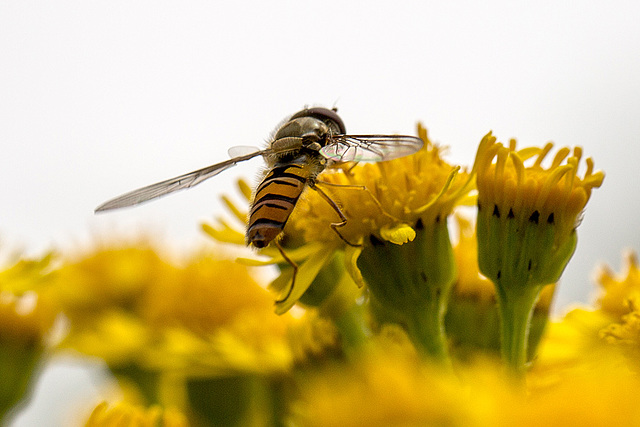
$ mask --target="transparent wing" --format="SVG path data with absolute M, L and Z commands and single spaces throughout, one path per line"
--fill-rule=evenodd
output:
M 245 155 L 254 153 L 260 151 L 260 148 L 253 146 L 246 146 L 243 145 L 239 146 L 234 146 L 229 148 L 228 150 L 228 154 L 230 158 L 234 158 L 243 156 Z
M 409 155 L 414 153 L 421 149 L 423 145 L 423 141 L 418 137 L 402 135 L 334 135 L 328 144 L 323 147 L 320 151 L 323 156 L 337 162 L 364 161 L 385 161 Z
M 100 212 L 132 206 L 172 193 L 176 191 L 192 187 L 214 176 L 238 163 L 261 155 L 270 154 L 273 150 L 259 150 L 255 151 L 182 175 L 129 192 L 106 202 L 96 208 L 94 212 Z

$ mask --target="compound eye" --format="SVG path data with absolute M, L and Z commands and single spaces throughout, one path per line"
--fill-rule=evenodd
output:
M 290 120 L 303 117 L 310 117 L 315 118 L 321 120 L 326 123 L 331 122 L 337 129 L 339 134 L 346 134 L 346 129 L 343 121 L 338 115 L 336 111 L 329 109 L 321 107 L 316 107 L 312 108 L 306 109 L 300 111 L 292 116 Z

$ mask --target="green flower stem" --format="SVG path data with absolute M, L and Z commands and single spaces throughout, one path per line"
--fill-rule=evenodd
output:
M 448 337 L 454 344 L 454 350 L 459 359 L 467 359 L 479 351 L 489 351 L 499 357 L 501 353 L 501 326 L 499 309 L 494 299 L 482 299 L 472 295 L 462 295 L 454 292 L 451 297 L 445 319 L 445 327 Z M 528 336 L 527 353 L 527 360 L 530 361 L 535 355 L 547 323 L 548 313 L 548 307 L 542 308 L 536 303 L 531 320 Z
M 333 318 L 334 323 L 340 332 L 343 345 L 343 348 L 348 352 L 354 349 L 360 349 L 363 345 L 367 343 L 370 335 L 369 329 L 366 323 L 363 307 L 359 305 L 353 304 L 351 308 L 345 311 L 340 315 Z
M 503 360 L 512 370 L 518 378 L 522 378 L 526 372 L 528 353 L 529 333 L 534 309 L 543 286 L 521 286 L 510 284 L 496 283 L 497 296 L 501 322 L 501 351 Z
M 28 399 L 30 394 L 30 388 L 35 382 L 38 372 L 38 365 L 41 361 L 42 351 L 40 346 L 21 346 L 1 341 L 0 350 L 0 425 L 9 425 L 10 418 L 15 415 L 14 410 Z
M 389 322 L 397 323 L 404 326 L 417 349 L 434 359 L 446 362 L 449 358 L 444 326 L 444 318 L 451 288 L 456 276 L 455 262 L 449 236 L 446 220 L 438 217 L 428 222 L 418 221 L 415 227 L 416 235 L 414 241 L 399 245 L 371 237 L 371 244 L 366 246 L 358 260 L 358 265 L 370 290 L 373 313 L 380 323 Z
M 187 392 L 191 408 L 205 425 L 234 427 L 252 425 L 280 427 L 284 426 L 286 409 L 284 393 L 284 383 L 282 378 L 245 374 L 203 378 L 194 378 L 187 380 Z
M 136 364 L 128 364 L 130 365 L 118 366 L 109 366 L 110 370 L 116 378 L 123 380 L 127 380 L 135 384 L 138 390 L 149 404 L 154 404 L 161 403 L 159 386 L 161 374 L 156 371 L 145 369 Z
M 419 310 L 412 310 L 407 320 L 407 327 L 409 335 L 416 346 L 420 347 L 424 352 L 437 360 L 447 362 L 448 358 L 447 341 L 444 326 L 444 317 L 447 307 L 448 297 L 448 292 L 444 292 L 440 287 L 435 287 L 430 290 L 431 296 Z
M 574 229 L 565 234 L 560 234 L 553 213 L 542 215 L 538 210 L 518 212 L 503 207 L 502 212 L 497 205 L 479 203 L 477 228 L 478 246 L 478 259 L 480 271 L 494 283 L 496 289 L 501 323 L 501 343 L 503 360 L 510 366 L 517 376 L 522 377 L 526 369 L 528 337 L 535 304 L 544 285 L 557 282 L 576 248 L 577 236 Z

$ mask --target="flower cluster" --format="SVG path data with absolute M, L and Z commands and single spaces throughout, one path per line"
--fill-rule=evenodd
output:
M 183 426 L 188 425 L 412 426 L 561 425 L 635 425 L 640 423 L 638 365 L 640 353 L 640 272 L 635 254 L 627 257 L 627 271 L 619 275 L 603 267 L 597 278 L 602 290 L 593 308 L 575 309 L 559 320 L 549 321 L 550 306 L 557 283 L 577 245 L 577 229 L 593 189 L 601 186 L 604 177 L 587 157 L 585 173 L 579 173 L 582 149 L 561 148 L 548 160 L 553 145 L 517 149 L 514 139 L 505 146 L 489 133 L 481 140 L 474 164 L 464 167 L 444 161 L 444 149 L 430 140 L 424 127 L 417 127 L 425 146 L 414 155 L 375 164 L 345 164 L 321 174 L 315 183 L 324 192 L 306 191 L 277 241 L 280 248 L 268 247 L 234 262 L 217 251 L 196 252 L 175 261 L 147 242 L 97 247 L 74 257 L 51 254 L 39 260 L 18 260 L 0 272 L 0 415 L 8 419 L 26 399 L 40 367 L 50 355 L 63 354 L 102 359 L 122 389 L 122 402 L 99 403 L 85 418 L 88 426 L 141 425 Z M 243 205 L 224 199 L 237 225 L 221 218 L 202 227 L 218 243 L 242 246 L 252 187 L 240 180 Z M 268 285 L 258 266 L 276 264 L 279 275 Z M 337 229 L 331 225 L 340 222 L 335 205 L 347 220 Z

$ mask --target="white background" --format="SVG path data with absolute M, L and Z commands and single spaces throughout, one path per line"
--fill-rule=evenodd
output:
M 193 247 L 204 242 L 198 223 L 222 211 L 219 195 L 233 192 L 236 177 L 254 178 L 261 162 L 257 159 L 194 189 L 137 208 L 95 217 L 92 210 L 100 203 L 123 192 L 223 160 L 231 145 L 260 145 L 280 120 L 306 105 L 337 106 L 351 133 L 413 133 L 416 121 L 423 121 L 435 141 L 451 146 L 449 160 L 471 165 L 479 139 L 491 129 L 502 142 L 516 136 L 520 145 L 542 145 L 550 139 L 560 145 L 581 145 L 607 175 L 602 188 L 594 192 L 579 230 L 579 247 L 565 274 L 555 303 L 558 311 L 575 301 L 586 301 L 594 288 L 589 276 L 598 262 L 605 261 L 619 269 L 621 251 L 628 247 L 639 248 L 640 120 L 640 5 L 637 1 L 580 2 L 448 1 L 291 2 L 137 1 L 1 1 L 0 5 L 0 253 L 18 248 L 34 256 L 54 247 L 73 251 L 112 237 L 152 232 L 172 247 Z M 32 408 L 15 425 L 56 425 L 96 389 L 79 369 L 61 362 L 45 373 Z

